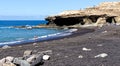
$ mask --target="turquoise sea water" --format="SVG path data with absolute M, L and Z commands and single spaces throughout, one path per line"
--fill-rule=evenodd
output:
M 32 21 L 26 20 L 27 21 L 21 20 L 22 21 L 18 20 L 18 21 L 13 20 L 9 21 L 8 20 L 6 21 L 0 21 L 0 46 L 6 45 L 19 44 L 24 43 L 33 42 L 35 41 L 34 37 L 35 39 L 35 35 L 38 39 L 37 41 L 41 41 L 55 38 L 67 35 L 71 34 L 69 33 L 65 30 L 51 29 L 44 28 L 36 29 L 29 29 L 15 28 L 11 27 L 14 26 L 23 26 L 27 25 L 34 26 L 40 24 L 46 24 L 47 22 L 43 20 L 39 20 L 35 21 L 37 20 Z

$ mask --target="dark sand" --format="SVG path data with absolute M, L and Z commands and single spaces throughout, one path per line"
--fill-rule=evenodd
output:
M 24 51 L 27 50 L 34 50 L 34 52 L 44 51 L 48 50 L 52 50 L 52 54 L 50 54 L 51 58 L 50 60 L 45 62 L 43 66 L 120 66 L 120 26 L 115 26 L 111 25 L 113 26 L 107 26 L 100 28 L 93 28 L 81 30 L 77 31 L 74 35 L 67 37 L 63 39 L 55 40 L 50 41 L 40 42 L 35 45 L 31 44 L 23 45 L 19 46 L 15 46 L 11 48 L 5 49 L 0 49 L 0 59 L 7 56 L 12 56 L 17 57 L 22 56 Z M 95 58 L 93 57 L 97 55 L 102 53 L 107 53 L 108 55 L 107 57 L 103 58 Z M 82 48 L 84 47 L 92 49 L 91 51 L 83 51 Z M 79 55 L 83 55 L 83 58 L 78 58 Z M 102 46 L 96 46 L 98 45 L 104 45 Z M 106 31 L 108 32 L 103 32 Z

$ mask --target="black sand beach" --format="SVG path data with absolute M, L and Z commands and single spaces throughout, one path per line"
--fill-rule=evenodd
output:
M 100 28 L 96 27 L 82 30 L 80 28 L 74 35 L 67 37 L 66 37 L 62 39 L 49 41 L 39 42 L 36 44 L 29 44 L 17 46 L 12 46 L 11 48 L 5 49 L 0 48 L 0 59 L 1 59 L 7 56 L 11 56 L 18 57 L 22 56 L 24 51 L 27 50 L 33 50 L 34 52 L 34 53 L 42 51 L 51 50 L 52 50 L 52 54 L 50 54 L 51 58 L 51 59 L 45 62 L 42 66 L 120 66 L 120 26 L 112 25 L 108 25 L 110 26 L 104 26 Z M 97 55 L 103 53 L 105 53 L 109 55 L 103 58 L 101 57 L 95 58 L 96 54 Z M 86 48 L 92 49 L 89 51 L 84 51 L 81 49 Z

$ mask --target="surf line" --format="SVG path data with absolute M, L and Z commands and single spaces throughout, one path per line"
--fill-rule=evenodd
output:
M 70 30 L 66 30 L 66 31 L 53 34 L 51 34 L 43 36 L 34 36 L 34 38 L 27 40 L 21 40 L 17 41 L 5 42 L 0 43 L 0 47 L 7 45 L 9 46 L 20 45 L 30 43 L 39 42 L 51 40 L 62 38 L 70 35 L 74 34 L 74 32 L 75 32 L 79 29 L 68 29 Z

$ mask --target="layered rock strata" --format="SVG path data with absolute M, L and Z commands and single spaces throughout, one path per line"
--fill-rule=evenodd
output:
M 47 25 L 50 26 L 65 26 L 80 25 L 78 26 L 88 24 L 93 24 L 97 25 L 109 23 L 120 23 L 120 2 L 105 2 L 103 3 L 102 3 L 97 6 L 87 8 L 83 10 L 75 10 L 65 11 L 57 15 L 51 16 L 47 16 L 49 17 L 45 18 L 48 22 Z

